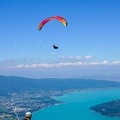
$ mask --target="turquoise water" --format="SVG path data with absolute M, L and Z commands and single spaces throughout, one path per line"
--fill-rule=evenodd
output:
M 120 99 L 120 89 L 109 89 L 111 90 L 106 90 L 88 91 L 88 90 L 76 93 L 65 94 L 65 95 L 54 98 L 57 100 L 60 100 L 66 102 L 63 104 L 57 105 L 46 108 L 45 108 L 34 113 L 33 114 L 32 120 L 66 120 L 120 120 L 120 118 L 113 118 L 100 115 L 99 113 L 93 112 L 90 110 L 88 109 L 92 106 L 101 103 L 109 101 L 116 99 Z

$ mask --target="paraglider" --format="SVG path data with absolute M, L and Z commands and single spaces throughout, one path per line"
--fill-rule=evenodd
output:
M 60 16 L 51 16 L 53 17 L 49 17 L 40 22 L 39 26 L 38 27 L 39 32 L 40 31 L 46 23 L 47 23 L 52 20 L 57 20 L 63 24 L 65 26 L 69 25 L 68 24 L 65 18 L 64 18 Z M 59 47 L 55 45 L 53 45 L 54 50 L 55 49 L 58 49 Z
M 60 16 L 51 16 L 53 17 L 49 17 L 45 19 L 41 22 L 40 23 L 38 27 L 39 32 L 45 24 L 50 21 L 55 19 L 56 20 L 60 21 L 64 26 L 67 26 L 68 24 L 66 20 L 64 20 L 66 19 Z
M 53 45 L 53 47 L 54 49 L 58 49 L 59 47 L 55 45 Z

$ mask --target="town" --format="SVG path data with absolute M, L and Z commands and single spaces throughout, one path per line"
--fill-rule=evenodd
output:
M 27 91 L 23 91 L 25 92 L 17 93 L 18 92 L 14 93 L 10 93 L 6 96 L 0 96 L 0 119 L 9 120 L 16 120 L 16 118 L 19 118 L 20 120 L 24 118 L 24 115 L 26 111 L 29 111 L 34 112 L 43 108 L 54 105 L 62 103 L 64 102 L 59 101 L 57 101 L 51 97 L 54 96 L 62 95 L 62 92 L 60 91 L 48 91 L 50 92 L 40 91 L 35 92 Z

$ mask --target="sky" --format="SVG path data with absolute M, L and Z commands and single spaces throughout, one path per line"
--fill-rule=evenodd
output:
M 0 0 L 0 75 L 15 76 L 20 76 L 32 78 L 80 78 L 78 77 L 85 78 L 100 76 L 103 77 L 103 76 L 120 77 L 120 32 L 120 0 Z M 49 17 L 58 15 L 65 18 L 68 24 L 66 27 L 57 20 L 52 20 L 45 24 L 41 31 L 38 30 L 38 26 L 42 20 Z M 60 47 L 56 50 L 52 48 L 53 44 L 54 44 Z

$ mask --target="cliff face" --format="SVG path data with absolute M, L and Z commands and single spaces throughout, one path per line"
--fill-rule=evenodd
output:
M 92 110 L 96 112 L 98 112 L 103 115 L 110 117 L 120 117 L 120 100 L 112 100 L 114 101 L 107 102 L 100 104 L 90 107 L 90 110 Z

